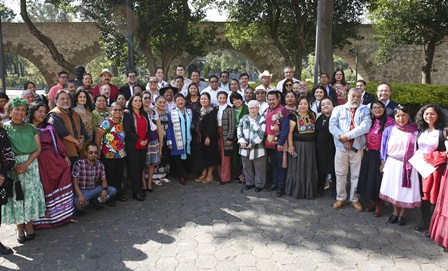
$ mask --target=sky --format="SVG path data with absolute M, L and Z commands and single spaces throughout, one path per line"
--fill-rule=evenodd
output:
M 220 15 L 217 9 L 207 9 L 207 15 L 205 19 L 205 20 L 210 21 L 226 21 L 227 17 L 226 14 L 224 14 Z M 20 18 L 20 6 L 18 1 L 16 0 L 4 0 L 5 2 L 5 6 L 12 8 L 16 15 L 16 20 L 18 15 Z

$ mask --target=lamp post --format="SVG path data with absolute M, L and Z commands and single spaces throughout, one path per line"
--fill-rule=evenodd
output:
M 6 93 L 5 75 L 4 72 L 5 71 L 4 64 L 3 50 L 2 33 L 2 26 L 1 15 L 0 18 L 0 70 L 0 92 L 2 92 Z
M 134 70 L 134 66 L 133 39 L 133 9 L 132 0 L 126 0 L 126 13 L 127 31 L 127 35 L 128 55 L 128 70 Z
M 353 47 L 348 50 L 352 53 L 354 53 L 355 57 L 355 67 L 356 65 L 355 72 L 355 81 L 359 80 L 358 79 L 358 50 L 355 48 Z
M 318 0 L 317 20 L 316 25 L 316 34 L 315 53 L 314 73 L 314 86 L 316 87 L 318 83 L 319 70 L 320 46 L 319 47 L 320 41 L 320 35 L 321 29 L 320 31 L 321 20 L 322 14 L 321 16 L 322 10 L 322 0 Z

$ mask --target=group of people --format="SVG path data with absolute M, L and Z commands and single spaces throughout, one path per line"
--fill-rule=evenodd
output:
M 243 73 L 236 79 L 230 79 L 228 71 L 210 76 L 207 84 L 200 80 L 200 71 L 193 71 L 189 79 L 185 77 L 185 67 L 178 66 L 173 80 L 169 84 L 164 79 L 163 69 L 158 67 L 146 86 L 139 85 L 136 71 L 126 72 L 128 83 L 119 88 L 110 83 L 113 74 L 105 68 L 99 75 L 102 83 L 92 88 L 92 76 L 79 66 L 76 71 L 80 79 L 69 81 L 67 72 L 59 72 L 57 85 L 51 88 L 48 97 L 35 94 L 35 84 L 26 82 L 27 94 L 9 101 L 7 96 L 0 93 L 0 114 L 4 128 L 0 129 L 0 186 L 6 190 L 1 216 L 4 223 L 17 225 L 17 239 L 20 244 L 34 239 L 34 228 L 48 228 L 60 225 L 85 214 L 83 209 L 88 205 L 101 210 L 104 204 L 114 207 L 117 201 L 127 201 L 124 184 L 131 186 L 133 200 L 142 201 L 153 191 L 153 184 L 160 185 L 170 181 L 167 176 L 177 176 L 179 183 L 184 186 L 190 181 L 207 184 L 217 179 L 222 186 L 235 180 L 244 184 L 244 189 L 259 192 L 266 188 L 281 197 L 285 194 L 302 199 L 315 199 L 331 187 L 335 198 L 334 209 L 341 209 L 348 199 L 356 211 L 364 211 L 358 197 L 363 196 L 369 203 L 367 210 L 381 217 L 384 201 L 395 207 L 388 221 L 400 225 L 405 223 L 406 209 L 422 207 L 422 223 L 415 228 L 448 248 L 448 239 L 445 235 L 447 210 L 444 194 L 448 186 L 445 176 L 445 118 L 438 105 L 426 105 L 417 114 L 416 123 L 411 122 L 408 109 L 390 100 L 391 88 L 387 83 L 380 84 L 375 95 L 366 92 L 366 81 L 358 80 L 355 88 L 349 88 L 342 70 L 336 69 L 331 77 L 324 72 L 320 77 L 320 84 L 310 91 L 306 82 L 295 79 L 292 67 L 284 68 L 285 78 L 275 86 L 271 85 L 272 73 L 265 71 L 259 75 L 261 84 L 254 89 L 248 85 L 250 75 Z M 424 160 L 432 163 L 438 169 L 422 179 L 410 161 L 418 148 Z M 11 251 L 0 245 L 0 253 L 6 254 Z M 348 181 L 351 189 L 347 194 Z

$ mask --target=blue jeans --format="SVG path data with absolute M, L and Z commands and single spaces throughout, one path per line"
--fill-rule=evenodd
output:
M 276 149 L 267 149 L 270 158 L 270 162 L 272 167 L 272 184 L 277 186 L 278 188 L 283 190 L 285 189 L 286 169 L 282 168 L 283 158 L 283 152 L 276 151 L 278 150 Z
M 81 192 L 86 201 L 86 205 L 84 206 L 80 206 L 79 203 L 79 199 L 75 192 L 75 198 L 74 199 L 75 207 L 77 210 L 83 210 L 85 206 L 89 205 L 89 200 L 94 198 L 98 198 L 100 195 L 103 189 L 101 185 L 100 185 L 93 188 L 95 189 L 89 190 L 85 190 L 81 189 Z M 113 197 L 114 197 L 117 192 L 116 188 L 112 187 L 113 186 L 108 186 L 107 193 L 109 199 Z

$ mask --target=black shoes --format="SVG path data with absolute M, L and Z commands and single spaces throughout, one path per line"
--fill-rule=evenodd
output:
M 25 235 L 21 236 L 20 237 L 18 231 L 17 233 L 17 239 L 18 243 L 22 244 L 25 243 L 26 239 Z
M 3 255 L 8 255 L 13 253 L 13 250 L 10 248 L 5 247 L 0 241 L 0 254 Z
M 76 212 L 76 216 L 79 217 L 81 217 L 85 215 L 85 211 L 83 210 L 77 210 Z
M 117 197 L 116 200 L 124 202 L 128 200 L 125 196 L 122 195 L 122 196 Z
M 278 185 L 273 184 L 269 189 L 269 191 L 276 191 L 278 187 L 276 186 Z
M 245 188 L 245 190 L 249 190 L 256 187 L 254 186 L 256 185 L 246 185 Z
M 428 230 L 429 228 L 429 223 L 422 221 L 419 225 L 414 227 L 414 230 L 418 232 L 423 232 Z
M 136 199 L 138 201 L 144 201 L 145 199 L 145 197 L 140 194 L 137 195 L 133 194 L 133 199 Z
M 285 194 L 284 190 L 279 188 L 277 191 L 277 195 L 276 193 L 277 197 L 281 197 Z
M 92 198 L 94 199 L 90 199 L 89 202 L 91 204 L 94 209 L 99 210 L 103 209 L 104 208 L 98 200 L 97 198 Z
M 257 187 L 255 188 L 255 192 L 257 192 L 257 193 L 263 190 L 261 189 L 263 188 Z
M 405 223 L 405 217 L 401 216 L 399 216 L 397 220 L 397 224 L 400 226 L 403 226 Z
M 394 224 L 392 223 L 397 223 L 398 219 L 398 217 L 394 215 L 391 215 L 388 220 L 388 222 Z

